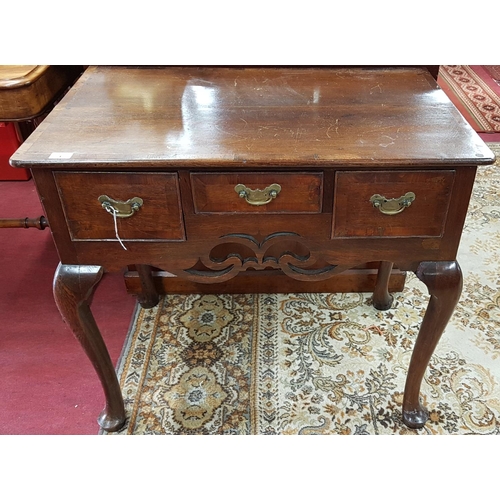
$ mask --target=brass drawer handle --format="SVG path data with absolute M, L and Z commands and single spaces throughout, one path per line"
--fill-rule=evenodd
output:
M 143 200 L 139 197 L 135 197 L 124 202 L 123 201 L 115 200 L 105 195 L 101 195 L 98 199 L 104 209 L 109 213 L 119 218 L 126 218 L 130 217 L 135 214 L 143 204 Z
M 249 204 L 256 206 L 264 205 L 269 203 L 278 196 L 281 190 L 281 185 L 274 183 L 262 190 L 258 189 L 253 190 L 249 188 L 242 184 L 236 185 L 234 189 L 240 197 L 245 199 Z
M 416 196 L 413 192 L 407 192 L 406 194 L 398 198 L 387 199 L 379 194 L 375 194 L 370 198 L 370 202 L 371 202 L 374 208 L 378 208 L 380 212 L 386 215 L 395 215 L 402 212 L 405 208 L 409 207 L 414 200 L 415 200 Z

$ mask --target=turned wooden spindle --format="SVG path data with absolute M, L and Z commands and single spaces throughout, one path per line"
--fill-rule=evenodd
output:
M 0 229 L 7 228 L 36 228 L 42 230 L 49 226 L 48 222 L 44 216 L 40 216 L 39 218 L 34 218 L 14 219 L 0 219 Z

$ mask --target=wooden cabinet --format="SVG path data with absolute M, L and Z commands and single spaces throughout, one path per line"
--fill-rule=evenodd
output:
M 125 417 L 120 389 L 105 346 L 89 308 L 92 295 L 104 271 L 115 272 L 132 265 L 140 280 L 139 299 L 147 308 L 155 304 L 158 294 L 156 269 L 182 282 L 200 284 L 199 292 L 220 293 L 223 285 L 243 277 L 246 288 L 254 277 L 263 292 L 289 291 L 290 282 L 298 283 L 296 290 L 328 291 L 328 286 L 312 288 L 354 269 L 379 263 L 372 303 L 381 310 L 390 307 L 392 299 L 387 292 L 393 264 L 402 271 L 413 271 L 427 286 L 431 297 L 408 371 L 403 404 L 403 420 L 411 427 L 423 427 L 428 416 L 419 399 L 420 385 L 428 362 L 461 293 L 462 277 L 456 257 L 477 166 L 491 164 L 495 158 L 438 87 L 431 75 L 423 68 L 147 68 L 90 68 L 10 161 L 16 166 L 31 168 L 61 260 L 54 282 L 55 301 L 94 365 L 106 395 L 106 407 L 99 419 L 102 428 L 113 431 L 123 425 Z

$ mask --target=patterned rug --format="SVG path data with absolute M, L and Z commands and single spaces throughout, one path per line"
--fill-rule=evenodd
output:
M 488 66 L 484 66 L 485 69 L 492 78 L 494 80 L 500 85 L 500 65 L 490 65 Z
M 211 295 L 167 296 L 152 310 L 137 309 L 117 371 L 126 401 L 127 424 L 119 434 L 500 434 L 500 227 L 500 162 L 500 144 L 490 145 L 497 155 L 497 165 L 479 170 L 458 258 L 464 273 L 464 290 L 458 306 L 432 358 L 422 386 L 423 402 L 430 411 L 430 418 L 422 430 L 409 430 L 401 421 L 401 406 L 406 373 L 412 349 L 428 300 L 426 288 L 413 274 L 409 274 L 404 292 L 395 294 L 394 307 L 381 313 L 371 306 L 370 294 Z
M 497 67 L 491 66 L 489 71 L 481 66 L 453 65 L 441 65 L 438 77 L 438 83 L 451 100 L 474 129 L 478 132 L 487 132 L 491 133 L 500 132 L 500 87 L 491 74 Z

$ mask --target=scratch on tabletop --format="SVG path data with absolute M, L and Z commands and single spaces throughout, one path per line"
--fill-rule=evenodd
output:
M 380 127 L 375 130 L 378 132 L 379 132 L 386 129 L 393 129 L 394 127 L 393 125 L 389 125 L 389 126 Z M 399 130 L 399 128 L 397 131 L 398 134 Z
M 335 125 L 335 131 L 338 136 L 339 132 L 338 133 L 339 125 L 339 119 L 336 119 L 335 124 L 331 124 L 328 128 L 326 132 L 327 137 L 331 139 L 331 137 L 329 133 L 330 129 L 332 129 Z
M 192 83 L 196 84 L 201 83 L 208 84 L 209 86 L 213 86 L 214 83 L 212 81 L 200 78 L 193 78 Z
M 245 140 L 245 137 L 223 130 L 219 127 L 218 126 L 214 126 L 215 129 L 220 132 L 225 134 L 239 138 L 241 140 Z
M 372 94 L 374 89 L 378 88 L 380 93 L 382 93 L 382 89 L 380 83 L 370 89 L 370 94 Z
M 383 147 L 387 147 L 391 145 L 395 144 L 395 139 L 387 135 L 383 135 L 382 137 L 385 137 L 391 140 L 391 142 L 387 143 L 380 143 L 380 146 Z

